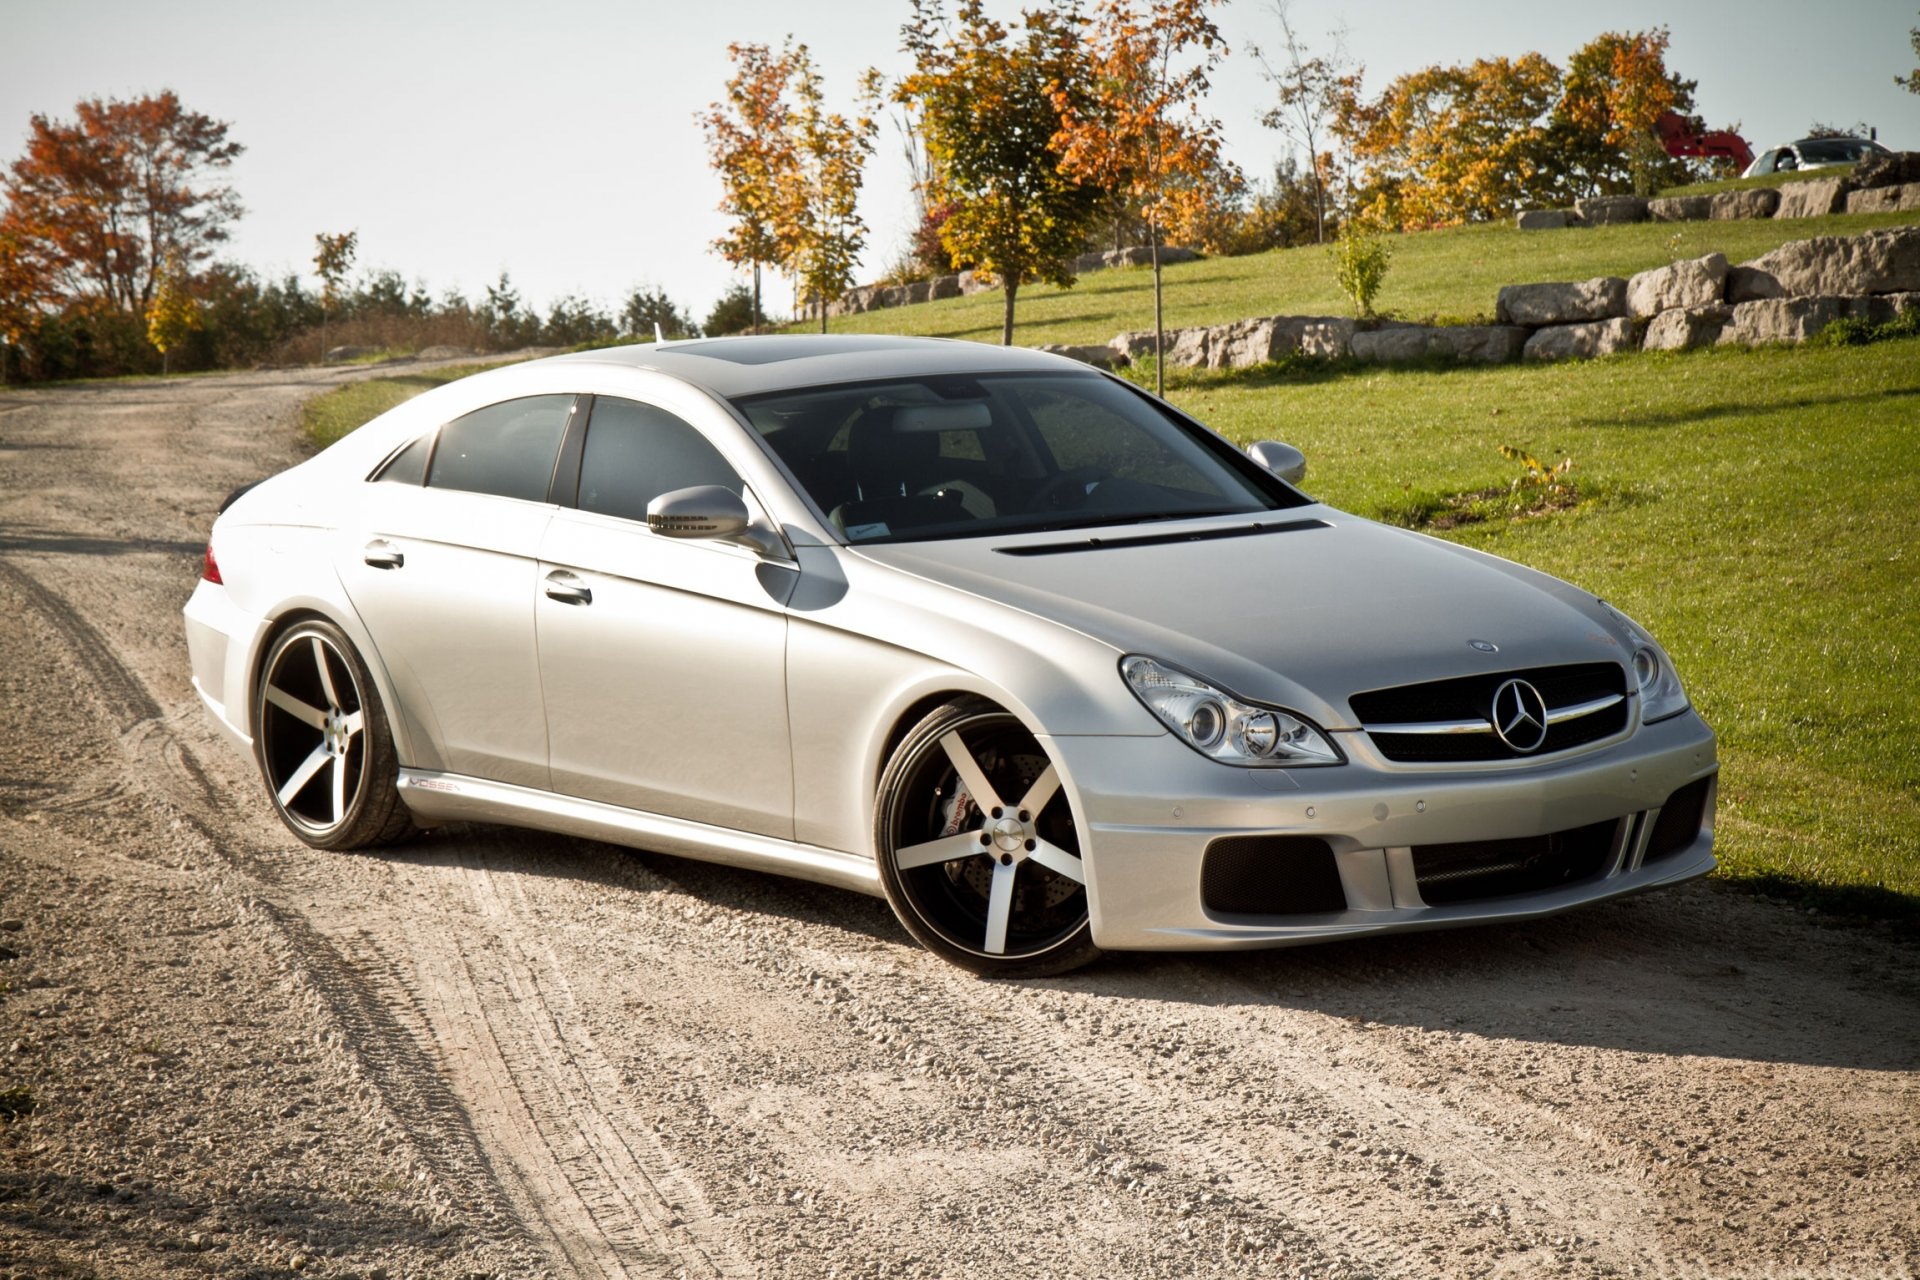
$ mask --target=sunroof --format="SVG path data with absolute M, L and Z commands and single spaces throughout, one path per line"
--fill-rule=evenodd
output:
M 761 365 L 796 359 L 833 356 L 881 350 L 910 348 L 921 344 L 914 340 L 900 340 L 874 335 L 793 335 L 752 337 L 719 341 L 699 341 L 675 343 L 669 349 L 675 354 L 696 355 L 742 365 Z

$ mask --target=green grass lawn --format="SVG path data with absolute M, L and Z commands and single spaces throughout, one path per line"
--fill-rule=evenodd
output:
M 1351 512 L 1392 519 L 1412 492 L 1466 493 L 1507 484 L 1520 470 L 1498 447 L 1525 446 L 1549 466 L 1570 455 L 1585 503 L 1557 515 L 1465 525 L 1443 535 L 1561 576 L 1599 594 L 1650 628 L 1671 651 L 1696 705 L 1720 735 L 1723 767 L 1717 841 L 1725 875 L 1849 908 L 1904 915 L 1920 910 L 1920 466 L 1920 339 L 1867 346 L 1645 354 L 1587 363 L 1447 369 L 1355 369 L 1184 376 L 1170 398 L 1239 442 L 1281 438 L 1309 454 L 1308 491 Z
M 1530 232 L 1490 225 L 1391 236 L 1392 263 L 1376 306 L 1402 319 L 1460 322 L 1490 321 L 1500 285 L 1623 275 L 1718 251 L 1734 262 L 1748 260 L 1791 240 L 1920 222 L 1913 213 L 1883 213 L 1806 219 L 1643 224 Z M 1305 246 L 1245 257 L 1212 259 L 1164 267 L 1164 301 L 1168 328 L 1217 324 L 1258 316 L 1285 314 L 1351 315 L 1351 306 L 1338 289 L 1325 248 Z M 1017 303 L 1014 339 L 1019 344 L 1105 343 L 1120 332 L 1151 328 L 1153 319 L 1151 271 L 1143 267 L 1091 272 L 1070 289 L 1027 285 Z M 896 333 L 998 342 L 1003 301 L 998 291 L 833 319 L 829 328 L 836 332 Z

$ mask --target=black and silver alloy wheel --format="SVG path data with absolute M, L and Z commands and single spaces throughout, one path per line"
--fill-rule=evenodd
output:
M 942 958 L 986 976 L 1037 977 L 1066 972 L 1095 958 L 1077 830 L 1055 768 L 1040 745 L 1016 717 L 984 701 L 969 699 L 941 706 L 910 732 L 886 767 L 877 804 L 876 843 L 883 888 L 896 913 L 912 935 Z
M 256 751 L 274 806 L 287 826 L 304 842 L 325 849 L 346 849 L 388 843 L 411 829 L 411 819 L 396 790 L 397 764 L 390 732 L 371 680 L 350 641 L 338 627 L 321 619 L 297 622 L 274 641 L 262 666 L 255 707 Z

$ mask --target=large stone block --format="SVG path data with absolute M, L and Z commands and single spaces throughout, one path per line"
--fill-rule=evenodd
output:
M 1108 345 L 1119 354 L 1127 357 L 1130 361 L 1152 356 L 1155 349 L 1155 335 L 1153 331 L 1130 331 L 1115 336 Z M 1174 334 L 1170 333 L 1166 335 L 1169 344 Z
M 1713 193 L 1710 197 L 1710 219 L 1715 220 L 1735 220 L 1771 218 L 1779 205 L 1780 192 L 1770 187 Z
M 1563 209 L 1529 210 L 1520 212 L 1516 218 L 1517 228 L 1524 231 L 1537 230 L 1563 229 L 1576 223 L 1577 216 L 1572 211 Z
M 1727 299 L 1736 303 L 1782 297 L 1839 297 L 1920 290 L 1920 227 L 1907 226 L 1881 230 L 1848 237 L 1818 237 L 1789 243 L 1731 271 Z
M 1902 151 L 1889 153 L 1873 153 L 1862 158 L 1854 167 L 1849 176 L 1854 185 L 1859 188 L 1880 188 L 1920 182 L 1920 151 Z
M 960 291 L 964 297 L 995 290 L 999 287 L 997 281 L 990 276 L 969 270 L 960 273 L 958 277 Z
M 1598 277 L 1587 281 L 1526 284 L 1505 286 L 1499 290 L 1496 309 L 1498 320 L 1504 324 L 1543 326 L 1605 319 L 1626 315 L 1626 280 L 1616 277 Z
M 1654 222 L 1668 222 L 1706 220 L 1710 217 L 1711 198 L 1708 194 L 1652 199 L 1648 201 L 1648 212 Z
M 1773 216 L 1777 218 L 1797 218 L 1827 215 L 1845 210 L 1849 185 L 1845 178 L 1811 179 L 1788 183 L 1780 188 L 1780 201 Z
M 1271 360 L 1291 349 L 1286 335 L 1273 317 L 1246 320 L 1212 327 L 1208 333 L 1207 365 L 1211 368 L 1248 368 Z
M 1723 254 L 1713 253 L 1701 258 L 1683 261 L 1636 274 L 1627 283 L 1626 299 L 1629 314 L 1639 317 L 1650 317 L 1671 309 L 1706 306 L 1723 300 L 1729 267 Z
M 958 275 L 942 275 L 930 281 L 929 300 L 939 300 L 958 297 L 962 294 Z
M 1586 198 L 1576 202 L 1576 210 L 1582 222 L 1591 225 L 1607 225 L 1644 222 L 1649 216 L 1648 201 L 1642 197 L 1627 195 Z
M 1682 350 L 1713 346 L 1732 313 L 1732 308 L 1722 302 L 1710 305 L 1666 310 L 1654 317 L 1649 324 L 1643 342 L 1645 350 Z
M 1404 326 L 1352 333 L 1349 346 L 1354 358 L 1370 362 L 1391 363 L 1433 358 L 1449 359 L 1465 363 L 1505 363 L 1518 359 L 1527 340 L 1528 330 L 1517 326 Z
M 1059 355 L 1099 368 L 1109 369 L 1129 364 L 1128 358 L 1109 346 L 1061 344 L 1047 344 L 1036 348 L 1043 352 Z
M 1634 349 L 1639 346 L 1639 332 L 1635 321 L 1623 317 L 1596 322 L 1562 325 L 1539 329 L 1525 342 L 1524 355 L 1526 359 L 1548 361 L 1591 358 Z
M 1304 355 L 1333 359 L 1349 356 L 1351 340 L 1356 335 L 1356 323 L 1353 319 L 1333 317 L 1302 317 L 1297 348 Z
M 1212 330 L 1206 327 L 1197 327 L 1170 331 L 1165 335 L 1164 362 L 1172 367 L 1206 367 L 1208 360 Z
M 1732 316 L 1717 338 L 1717 344 L 1755 346 L 1778 343 L 1798 343 L 1816 335 L 1836 320 L 1866 310 L 1866 300 L 1841 297 L 1802 296 L 1766 299 L 1742 303 L 1733 308 Z
M 1849 314 L 1866 319 L 1875 324 L 1887 323 L 1907 311 L 1920 309 L 1920 292 L 1904 292 L 1880 295 L 1854 300 Z
M 1872 213 L 1920 210 L 1920 182 L 1849 192 L 1846 197 L 1846 212 L 1851 213 Z

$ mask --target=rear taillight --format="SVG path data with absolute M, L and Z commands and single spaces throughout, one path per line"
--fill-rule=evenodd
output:
M 210 540 L 205 552 L 202 575 L 203 579 L 211 583 L 223 585 L 223 581 Z

